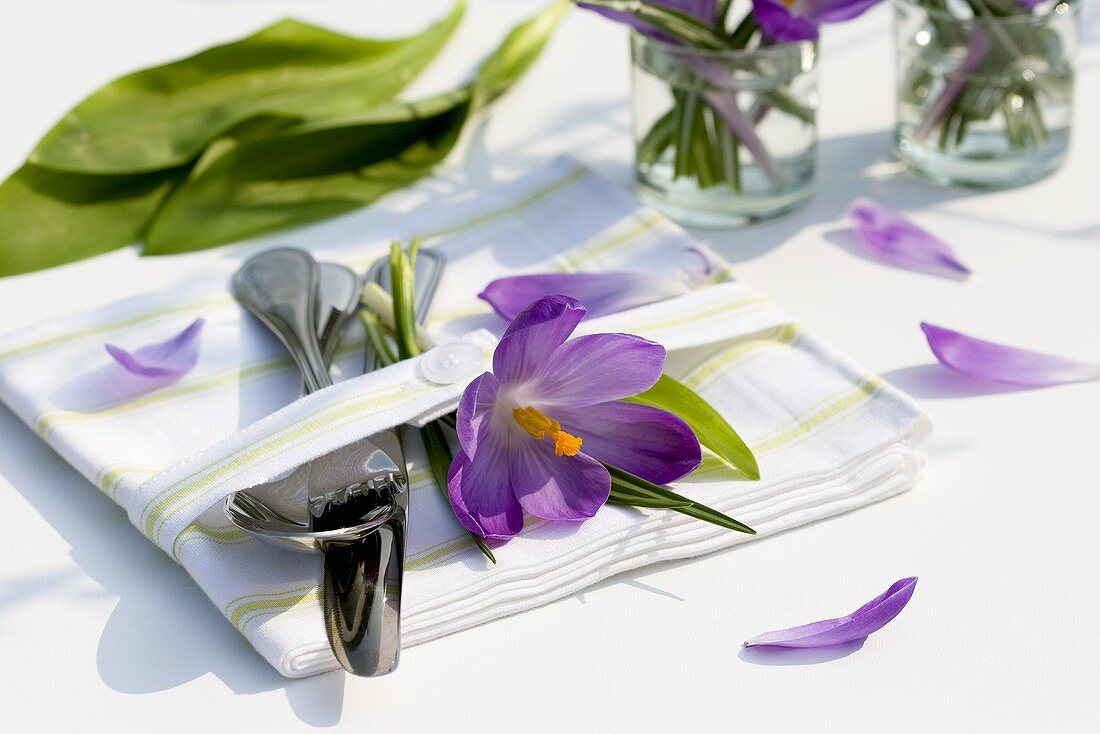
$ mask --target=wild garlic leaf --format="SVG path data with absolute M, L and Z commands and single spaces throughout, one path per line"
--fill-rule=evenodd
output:
M 277 229 L 304 224 L 359 208 L 426 175 L 452 150 L 470 114 L 502 94 L 533 64 L 569 3 L 556 2 L 540 14 L 516 27 L 482 64 L 472 82 L 456 90 L 419 101 L 385 103 L 355 114 L 303 123 L 261 136 L 247 134 L 218 141 L 200 160 L 192 174 L 160 209 L 147 236 L 146 254 L 170 254 L 210 247 Z
M 187 172 L 182 168 L 131 176 L 105 176 L 65 173 L 26 164 L 0 185 L 0 277 L 42 269 L 108 252 L 141 240 L 148 222 L 169 191 Z
M 241 40 L 208 49 L 188 58 L 129 74 L 102 87 L 71 110 L 44 137 L 30 156 L 29 163 L 67 171 L 122 174 L 153 171 L 179 166 L 195 159 L 209 142 L 251 116 L 282 116 L 295 120 L 348 113 L 390 99 L 416 77 L 438 53 L 464 16 L 465 2 L 460 0 L 447 17 L 419 34 L 401 39 L 381 40 L 354 38 L 288 18 Z

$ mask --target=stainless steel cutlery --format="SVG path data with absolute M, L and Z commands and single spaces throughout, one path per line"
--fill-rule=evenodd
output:
M 226 515 L 252 536 L 280 547 L 325 552 L 324 603 L 327 633 L 335 655 L 345 669 L 356 675 L 371 676 L 392 672 L 398 662 L 400 639 L 400 594 L 403 575 L 408 482 L 400 435 L 393 428 L 338 449 L 269 482 L 234 493 L 225 502 Z M 302 374 L 304 392 L 308 394 L 332 385 L 329 369 L 343 331 L 358 309 L 362 282 L 354 272 L 338 264 L 317 264 L 307 252 L 294 248 L 276 248 L 253 255 L 240 267 L 233 279 L 233 292 L 238 301 L 279 337 Z M 437 253 L 423 251 L 417 280 L 416 311 L 421 317 L 434 293 L 444 260 Z M 370 277 L 382 283 L 389 276 L 381 260 L 371 271 Z M 377 366 L 368 355 L 367 369 Z

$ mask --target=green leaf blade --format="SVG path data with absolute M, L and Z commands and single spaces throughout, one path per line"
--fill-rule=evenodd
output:
M 98 255 L 137 243 L 142 239 L 148 222 L 157 208 L 185 173 L 176 169 L 138 176 L 104 176 L 63 173 L 26 164 L 0 185 L 0 277 L 39 270 Z
M 517 26 L 485 61 L 471 85 L 428 99 L 405 103 L 392 102 L 348 116 L 306 123 L 257 138 L 246 136 L 228 143 L 198 164 L 196 171 L 160 209 L 147 237 L 146 254 L 170 254 L 223 244 L 277 229 L 304 224 L 354 210 L 428 174 L 453 149 L 470 115 L 501 94 L 522 75 L 542 50 L 568 3 L 557 2 L 530 20 Z
M 458 25 L 465 11 L 465 2 L 458 2 L 448 16 L 418 35 L 386 41 L 355 38 L 293 20 L 283 20 L 241 40 L 208 49 L 186 59 L 132 73 L 106 85 L 78 104 L 44 136 L 28 159 L 35 165 L 67 171 L 121 174 L 145 172 L 180 166 L 195 159 L 209 142 L 254 115 L 304 119 L 345 113 L 391 99 L 432 61 Z
M 652 483 L 616 467 L 605 465 L 612 479 L 613 491 L 617 492 L 619 498 L 626 499 L 619 504 L 635 504 L 628 501 L 633 496 L 638 497 L 640 502 L 649 501 L 662 501 L 673 503 L 668 508 L 694 518 L 734 531 L 755 535 L 756 531 L 749 526 L 721 512 L 678 494 L 667 488 Z M 648 506 L 640 503 L 635 506 Z
M 656 384 L 647 391 L 628 399 L 628 401 L 662 409 L 674 413 L 687 423 L 695 433 L 701 444 L 710 450 L 750 480 L 760 480 L 759 468 L 753 452 L 721 414 L 689 387 L 669 376 L 663 374 Z

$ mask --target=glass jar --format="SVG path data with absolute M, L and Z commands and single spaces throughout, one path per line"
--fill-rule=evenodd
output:
M 633 67 L 633 125 L 636 145 L 635 170 L 639 196 L 681 224 L 714 228 L 736 226 L 778 216 L 802 205 L 813 192 L 816 158 L 817 44 L 810 41 L 775 45 L 752 51 L 707 51 L 664 42 L 633 31 L 631 40 Z
M 986 188 L 1006 188 L 1033 182 L 1055 171 L 1065 159 L 1069 143 L 1073 96 L 1073 59 L 1079 35 L 1079 7 L 1076 0 L 1039 2 L 1016 0 L 894 0 L 897 63 L 897 123 L 895 135 L 896 152 L 912 171 L 934 182 Z

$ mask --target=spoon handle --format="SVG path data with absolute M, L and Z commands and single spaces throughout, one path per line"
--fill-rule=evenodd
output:
M 233 279 L 233 291 L 236 299 L 273 331 L 280 339 L 290 353 L 302 374 L 306 394 L 331 386 L 332 382 L 316 338 L 317 304 L 320 276 L 318 265 L 307 252 L 293 248 L 276 248 L 253 255 L 239 268 Z

